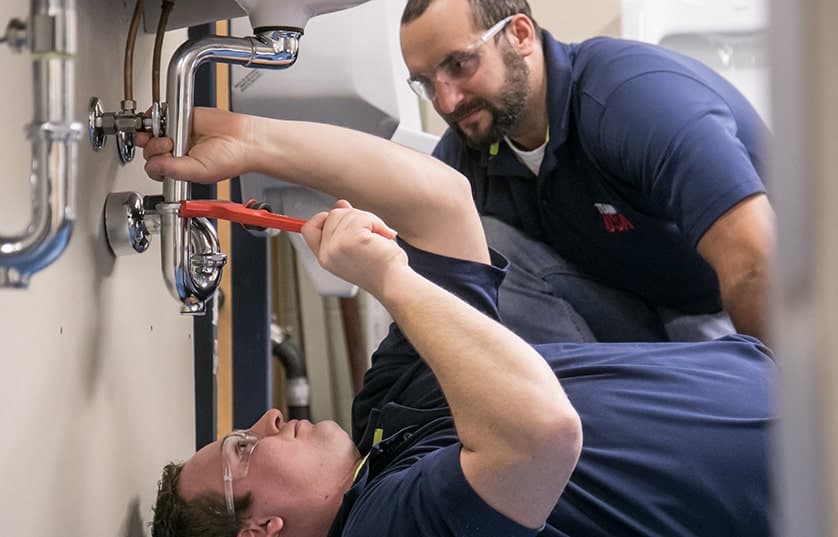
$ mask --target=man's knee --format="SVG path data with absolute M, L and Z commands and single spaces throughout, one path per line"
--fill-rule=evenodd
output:
M 522 270 L 535 276 L 542 277 L 547 274 L 556 273 L 581 274 L 572 264 L 568 262 L 546 243 L 535 239 L 518 229 L 494 217 L 482 215 L 481 219 L 489 246 L 502 254 L 512 263 Z
M 481 220 L 487 239 L 489 246 L 499 251 L 515 246 L 523 240 L 528 241 L 532 240 L 521 231 L 495 217 L 482 215 Z
M 580 270 L 545 243 L 533 239 L 514 227 L 493 217 L 483 216 L 482 220 L 489 246 L 506 256 L 511 265 L 500 291 L 500 312 L 509 325 L 530 341 L 544 342 L 555 336 L 554 341 L 662 341 L 668 339 L 658 316 L 646 303 L 631 294 L 611 287 Z

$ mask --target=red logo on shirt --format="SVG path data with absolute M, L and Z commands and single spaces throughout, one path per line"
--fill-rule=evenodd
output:
M 611 204 L 596 203 L 594 205 L 602 217 L 605 228 L 609 233 L 624 232 L 636 229 L 629 219 L 624 215 L 618 212 Z

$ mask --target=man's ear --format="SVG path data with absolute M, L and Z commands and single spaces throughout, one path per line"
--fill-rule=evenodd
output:
M 526 15 L 518 14 L 509 22 L 509 34 L 508 39 L 513 46 L 523 57 L 532 54 L 534 48 L 539 46 L 535 28 L 531 20 Z
M 284 526 L 284 521 L 280 516 L 276 516 L 260 521 L 262 523 L 257 525 L 257 521 L 253 520 L 248 521 L 248 525 L 239 531 L 236 537 L 279 537 L 280 533 Z

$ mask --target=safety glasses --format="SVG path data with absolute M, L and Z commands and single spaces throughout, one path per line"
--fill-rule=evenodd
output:
M 247 475 L 250 459 L 261 437 L 249 431 L 243 430 L 230 432 L 221 442 L 221 453 L 225 498 L 228 514 L 235 516 L 235 509 L 233 487 L 233 482 L 245 478 Z
M 407 80 L 409 86 L 417 95 L 430 101 L 435 100 L 437 96 L 436 83 L 449 84 L 465 81 L 476 73 L 481 63 L 481 47 L 506 27 L 515 15 L 511 15 L 501 20 L 490 28 L 475 42 L 460 50 L 451 53 L 429 73 L 424 75 L 414 75 Z

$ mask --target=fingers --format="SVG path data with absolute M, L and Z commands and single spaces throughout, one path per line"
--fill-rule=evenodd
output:
M 135 134 L 135 138 L 134 140 L 136 145 L 141 148 L 145 147 L 151 137 L 151 134 L 144 132 L 139 132 Z
M 302 229 L 308 243 L 322 267 L 341 278 L 371 292 L 384 280 L 383 276 L 392 272 L 393 268 L 407 263 L 407 255 L 391 240 L 395 235 L 395 231 L 386 226 L 378 217 L 370 213 L 351 208 L 349 204 L 342 200 L 328 213 L 321 213 L 312 218 Z
M 167 160 L 172 160 L 173 141 L 169 138 L 152 138 L 147 140 L 143 147 L 143 155 L 146 160 L 145 169 L 147 175 L 153 179 L 160 181 L 167 174 Z
M 302 229 L 302 233 L 308 246 L 322 264 L 328 264 L 328 259 L 347 245 L 360 245 L 367 244 L 364 235 L 374 234 L 391 241 L 397 236 L 397 232 L 388 226 L 379 217 L 367 212 L 353 209 L 349 203 L 344 200 L 338 200 L 331 211 L 318 213 L 306 222 Z
M 380 235 L 387 239 L 392 240 L 396 238 L 397 234 L 396 230 L 393 229 L 386 225 L 383 221 L 376 217 L 371 223 L 371 231 L 376 234 Z
M 348 238 L 353 241 L 358 240 L 366 235 L 374 234 L 389 240 L 395 239 L 397 232 L 388 226 L 376 215 L 363 211 L 341 207 L 330 211 L 326 220 L 323 225 L 322 243 L 333 244 L 339 247 L 341 237 Z
M 141 142 L 137 142 L 143 149 L 143 155 L 146 160 L 145 169 L 146 173 L 153 179 L 160 181 L 165 177 L 179 177 L 177 170 L 181 166 L 172 155 L 173 145 L 173 141 L 169 138 L 153 138 L 149 137 Z
M 336 238 L 342 236 L 346 226 L 342 225 L 353 212 L 353 209 L 341 208 L 337 208 L 330 211 L 323 225 L 323 231 L 321 239 L 321 246 L 319 251 L 320 255 L 320 262 L 324 261 L 325 256 L 328 256 L 330 250 L 338 246 L 338 242 Z
M 329 215 L 327 212 L 320 212 L 308 220 L 303 226 L 301 232 L 308 246 L 315 255 L 318 256 L 322 239 L 323 227 Z
M 143 145 L 143 155 L 146 160 L 149 160 L 155 156 L 163 154 L 171 154 L 173 150 L 174 146 L 172 139 L 167 137 L 152 138 L 146 139 Z M 146 133 L 139 133 L 147 135 Z
M 144 168 L 147 175 L 154 180 L 161 181 L 166 177 L 173 178 L 179 177 L 173 173 L 172 169 L 177 166 L 177 162 L 171 154 L 156 156 L 147 161 Z
M 307 221 L 305 225 L 313 226 L 317 229 L 321 231 L 325 222 L 329 215 L 328 211 L 323 211 L 318 213 L 313 216 Z
M 352 234 L 359 232 L 367 232 L 384 237 L 386 239 L 391 240 L 395 238 L 397 234 L 395 230 L 386 225 L 377 215 L 363 211 L 356 210 L 346 211 L 346 213 L 340 220 L 335 222 L 335 226 L 333 234 L 341 233 Z
M 368 227 L 372 232 L 392 240 L 397 236 L 397 232 L 385 224 L 380 218 L 373 214 L 361 211 L 357 211 L 357 213 L 366 215 L 370 218 Z M 334 209 L 353 209 L 352 205 L 346 200 L 340 199 L 335 202 Z

